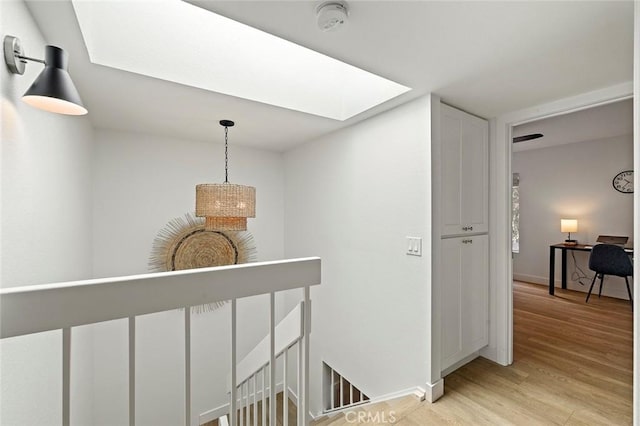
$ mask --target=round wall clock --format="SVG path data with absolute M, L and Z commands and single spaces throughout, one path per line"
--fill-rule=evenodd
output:
M 634 193 L 633 176 L 634 173 L 633 170 L 626 170 L 628 171 L 623 171 L 617 174 L 613 179 L 612 184 L 614 188 L 618 191 L 622 193 Z

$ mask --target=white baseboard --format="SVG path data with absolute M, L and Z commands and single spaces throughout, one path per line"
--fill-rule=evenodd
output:
M 513 278 L 514 280 L 537 284 L 544 285 L 548 286 L 549 277 L 543 277 L 525 274 L 521 274 L 513 272 Z M 561 286 L 561 281 L 557 280 L 556 279 L 555 284 L 556 288 Z
M 628 296 L 626 290 L 626 286 L 623 278 L 605 276 L 605 283 L 603 291 L 604 296 L 628 300 Z M 514 280 L 543 285 L 548 287 L 549 281 L 548 275 L 544 277 L 525 274 L 514 273 L 513 278 Z M 567 279 L 567 289 L 587 293 L 589 289 L 590 279 L 586 280 L 589 282 L 584 285 L 581 285 L 577 282 Z M 561 280 L 555 280 L 555 288 L 561 288 Z M 597 281 L 593 291 L 596 292 L 599 288 L 599 284 Z M 633 287 L 633 279 L 629 278 L 630 287 Z M 612 278 L 621 282 L 611 282 Z
M 417 387 L 410 388 L 395 392 L 390 393 L 373 398 L 370 399 L 369 403 L 375 403 L 382 402 L 407 396 L 412 395 L 416 396 L 419 400 L 424 400 L 426 391 L 425 389 L 419 386 L 415 386 Z
M 421 387 L 416 387 L 416 391 L 415 389 L 414 394 L 420 401 L 425 401 L 426 397 L 426 389 Z
M 315 414 L 309 413 L 314 420 L 320 417 L 327 416 L 331 417 L 338 414 L 352 410 L 356 410 L 361 407 L 373 404 L 387 401 L 411 395 L 417 397 L 420 401 L 424 401 L 425 399 L 426 390 L 419 386 L 414 387 L 370 398 L 370 400 L 363 403 L 346 407 L 328 412 L 323 412 Z
M 444 392 L 444 378 L 443 378 L 432 384 L 428 383 L 426 385 L 425 400 L 431 403 L 435 402 L 443 396 Z

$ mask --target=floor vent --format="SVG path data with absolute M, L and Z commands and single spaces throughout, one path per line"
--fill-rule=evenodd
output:
M 325 363 L 323 363 L 324 371 L 323 377 L 324 403 L 325 412 L 329 412 L 367 402 L 371 399 L 339 373 Z

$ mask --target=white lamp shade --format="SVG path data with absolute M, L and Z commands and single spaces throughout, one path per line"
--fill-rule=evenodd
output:
M 575 219 L 561 219 L 561 232 L 565 232 L 569 233 L 578 231 L 578 221 Z

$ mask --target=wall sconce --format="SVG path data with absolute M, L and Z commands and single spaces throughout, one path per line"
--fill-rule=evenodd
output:
M 568 239 L 563 243 L 566 245 L 576 245 L 578 240 L 571 239 L 570 232 L 578 232 L 578 221 L 575 219 L 561 219 L 561 232 L 568 232 Z
M 64 50 L 58 47 L 49 45 L 45 46 L 45 60 L 25 56 L 19 38 L 12 36 L 4 36 L 4 51 L 5 61 L 10 71 L 15 74 L 24 74 L 26 61 L 39 62 L 46 66 L 23 96 L 23 100 L 28 104 L 36 108 L 55 113 L 70 115 L 85 115 L 88 111 L 84 106 L 76 88 L 68 72 L 68 55 Z

